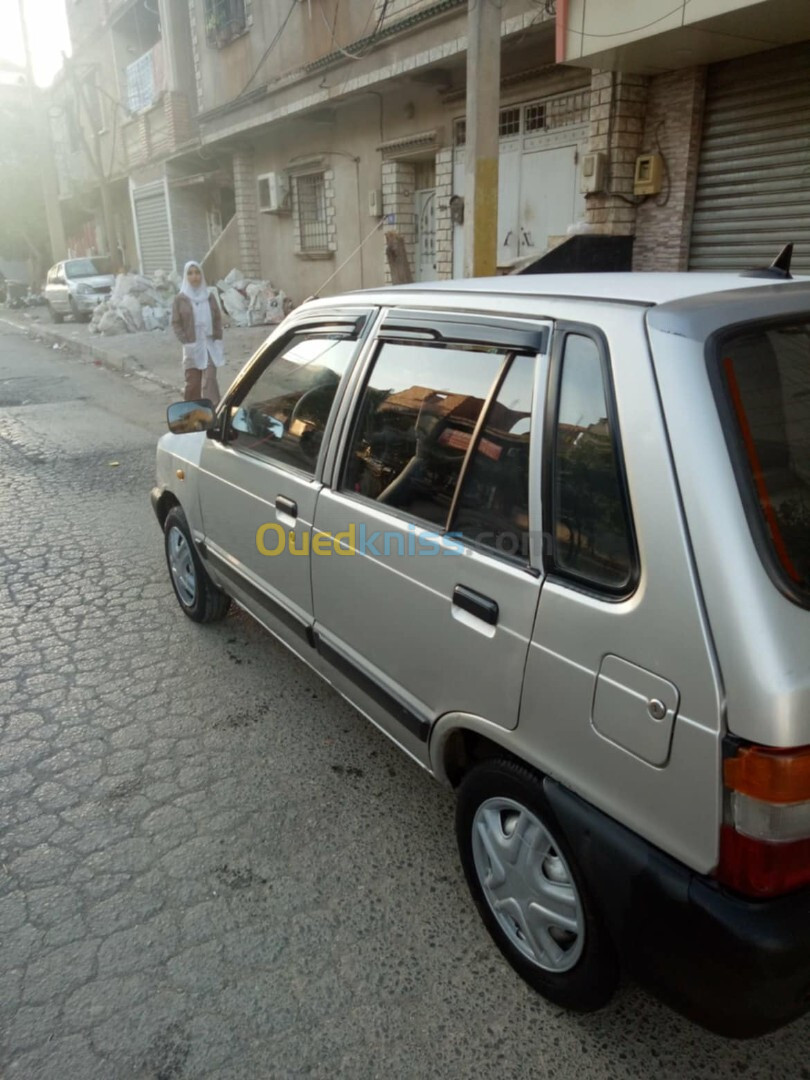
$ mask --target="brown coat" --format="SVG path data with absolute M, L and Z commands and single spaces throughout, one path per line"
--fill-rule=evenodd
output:
M 172 327 L 179 341 L 184 344 L 193 344 L 196 339 L 196 335 L 192 305 L 188 297 L 179 292 L 174 301 L 172 313 Z M 212 337 L 216 340 L 221 340 L 223 336 L 222 315 L 219 305 L 213 295 L 209 295 L 209 301 L 212 319 Z

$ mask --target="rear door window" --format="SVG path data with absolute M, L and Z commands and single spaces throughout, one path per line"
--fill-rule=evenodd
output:
M 480 414 L 506 358 L 505 351 L 476 346 L 386 342 L 381 347 L 369 376 L 353 435 L 343 481 L 343 489 L 376 501 L 419 521 L 445 527 L 462 467 L 469 449 Z
M 768 566 L 794 598 L 810 605 L 810 319 L 762 325 L 734 332 L 721 341 L 719 351 L 721 382 L 734 455 L 750 520 Z
M 556 373 L 556 394 L 551 475 L 551 559 L 556 572 L 603 592 L 627 593 L 636 575 L 635 548 L 619 444 L 616 417 L 613 408 L 607 361 L 594 338 L 576 333 L 566 333 Z
M 530 448 L 536 359 L 532 355 L 514 356 L 489 410 L 463 479 L 451 528 L 465 539 L 525 564 L 530 562 L 529 526 Z

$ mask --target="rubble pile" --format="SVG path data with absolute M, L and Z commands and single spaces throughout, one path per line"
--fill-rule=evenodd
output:
M 234 267 L 216 286 L 220 294 L 221 305 L 233 326 L 247 327 L 277 323 L 281 321 L 290 307 L 283 292 L 275 289 L 271 282 L 252 278 L 245 278 L 241 271 Z
M 181 283 L 180 275 L 157 271 L 152 275 L 120 274 L 108 299 L 95 308 L 89 328 L 90 333 L 107 336 L 151 330 L 166 330 L 171 324 L 172 305 Z M 233 326 L 246 327 L 279 323 L 292 307 L 291 302 L 268 281 L 246 277 L 235 267 L 226 277 L 217 283 L 213 292 L 226 316 L 226 322 Z
M 158 271 L 150 277 L 134 274 L 118 274 L 110 297 L 95 308 L 89 328 L 90 332 L 107 336 L 159 329 L 166 329 L 170 326 L 172 305 L 180 283 L 178 275 L 170 275 L 163 271 Z

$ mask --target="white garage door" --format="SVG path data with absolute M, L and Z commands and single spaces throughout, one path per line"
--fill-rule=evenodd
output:
M 133 201 L 142 273 L 153 274 L 156 270 L 173 271 L 174 265 L 165 188 L 162 182 L 147 189 L 133 191 Z

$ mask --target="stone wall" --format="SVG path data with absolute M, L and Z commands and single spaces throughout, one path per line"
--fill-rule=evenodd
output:
M 598 232 L 613 235 L 630 235 L 634 233 L 637 207 L 633 192 L 635 161 L 641 149 L 648 89 L 646 77 L 614 72 L 595 71 L 592 76 L 589 151 L 608 154 L 606 191 L 587 196 L 586 221 Z
M 416 227 L 413 198 L 415 175 L 415 168 L 413 162 L 394 160 L 382 162 L 382 210 L 385 218 L 392 218 L 393 222 L 387 222 L 383 228 L 397 231 L 403 238 L 411 272 L 415 278 L 415 239 Z M 386 258 L 384 268 L 385 280 L 388 284 L 391 280 L 390 269 Z
M 233 160 L 235 211 L 237 220 L 240 268 L 244 275 L 250 277 L 261 277 L 257 228 L 258 206 L 256 174 L 253 151 L 245 149 L 234 152 Z
M 650 83 L 642 153 L 662 152 L 664 159 L 664 180 L 661 194 L 648 199 L 637 209 L 634 269 L 679 271 L 688 269 L 689 247 L 701 138 L 706 79 L 706 68 L 690 68 L 655 76 Z

